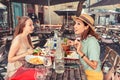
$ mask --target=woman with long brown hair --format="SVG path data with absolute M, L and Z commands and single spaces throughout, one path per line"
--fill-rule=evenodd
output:
M 8 56 L 8 59 L 7 72 L 5 79 L 6 80 L 10 80 L 10 79 L 20 67 L 24 64 L 25 60 L 26 59 L 24 59 L 26 55 L 34 53 L 33 52 L 33 47 L 30 36 L 30 33 L 32 33 L 34 28 L 32 20 L 28 17 L 26 16 L 22 16 L 24 17 L 19 17 L 18 19 L 18 23 L 15 29 L 15 30 L 12 42 Z
M 78 36 L 75 41 L 70 41 L 69 39 L 68 44 L 72 45 L 76 48 L 76 52 L 79 54 L 81 63 L 83 64 L 85 72 L 87 76 L 87 80 L 103 80 L 103 74 L 101 70 L 101 64 L 99 56 L 100 58 L 100 47 L 98 41 L 99 37 L 94 30 L 94 21 L 92 17 L 87 14 L 82 14 L 78 17 L 73 17 L 74 21 L 75 21 L 74 30 L 75 34 Z

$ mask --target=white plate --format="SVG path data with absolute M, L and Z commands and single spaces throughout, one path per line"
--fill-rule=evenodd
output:
M 25 57 L 25 60 L 29 63 L 36 65 L 39 65 L 35 63 L 31 63 L 30 60 L 30 59 L 34 58 L 38 58 L 43 62 L 44 62 L 44 57 L 40 56 L 28 55 Z M 44 63 L 42 63 L 42 64 L 43 64 Z

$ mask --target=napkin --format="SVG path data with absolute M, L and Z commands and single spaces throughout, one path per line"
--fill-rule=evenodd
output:
M 19 68 L 21 69 L 18 69 L 14 76 L 13 76 L 11 80 L 35 80 L 35 76 L 34 78 L 35 73 L 35 69 L 29 68 L 31 69 L 27 68 L 29 69 Z

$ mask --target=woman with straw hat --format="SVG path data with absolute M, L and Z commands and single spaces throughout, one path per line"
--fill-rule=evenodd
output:
M 75 45 L 73 46 L 77 49 L 76 50 L 80 57 L 80 60 L 84 67 L 86 75 L 87 75 L 87 80 L 103 80 L 103 74 L 101 70 L 101 64 L 99 56 L 100 58 L 100 47 L 97 39 L 99 39 L 99 36 L 95 33 L 94 29 L 93 25 L 94 27 L 94 21 L 92 17 L 87 14 L 82 14 L 78 17 L 73 17 L 74 22 L 75 20 L 74 31 L 77 36 L 78 36 L 75 41 L 70 41 L 69 39 L 68 44 L 73 45 Z

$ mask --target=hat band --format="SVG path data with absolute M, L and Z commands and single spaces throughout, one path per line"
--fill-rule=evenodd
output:
M 86 21 L 87 21 L 87 24 L 88 22 L 91 26 L 92 24 L 88 19 L 83 16 L 79 16 Z

